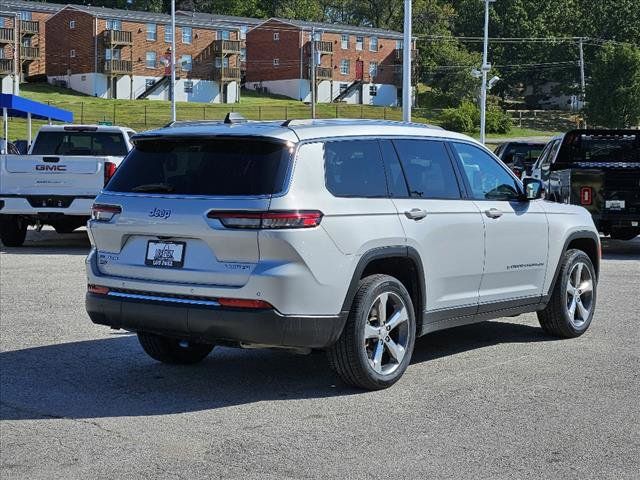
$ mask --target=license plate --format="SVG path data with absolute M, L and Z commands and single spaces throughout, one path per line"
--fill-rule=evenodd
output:
M 615 210 L 621 210 L 625 208 L 625 200 L 606 200 L 605 203 L 605 207 L 606 209 Z
M 186 246 L 185 242 L 148 241 L 145 263 L 148 266 L 167 268 L 182 268 L 184 264 L 184 255 Z

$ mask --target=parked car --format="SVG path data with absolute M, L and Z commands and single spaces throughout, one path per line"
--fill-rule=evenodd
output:
M 29 225 L 52 225 L 58 233 L 68 233 L 85 224 L 89 218 L 91 206 L 96 195 L 111 177 L 122 160 L 132 147 L 130 140 L 133 130 L 124 127 L 75 125 L 50 125 L 40 128 L 28 155 L 10 155 L 0 158 L 0 238 L 6 246 L 19 246 L 23 244 Z
M 546 145 L 544 142 L 507 142 L 496 146 L 495 153 L 520 179 L 525 173 L 530 176 L 532 167 L 535 162 Z
M 86 307 L 92 322 L 136 332 L 143 349 L 154 359 L 169 363 L 195 363 L 205 358 L 216 345 L 284 348 L 304 353 L 314 349 L 326 350 L 330 364 L 346 383 L 368 389 L 386 388 L 399 379 L 409 364 L 416 337 L 446 328 L 535 311 L 545 332 L 558 337 L 577 337 L 586 331 L 594 315 L 599 264 L 600 240 L 589 213 L 581 207 L 541 201 L 541 182 L 530 178 L 523 184 L 488 149 L 466 136 L 432 127 L 391 122 L 356 120 L 245 122 L 228 118 L 225 123 L 179 124 L 134 136 L 134 149 L 96 200 L 88 227 L 92 247 L 86 261 L 88 281 Z
M 547 191 L 547 198 L 555 202 L 576 204 L 584 207 L 590 212 L 599 231 L 615 239 L 630 240 L 640 234 L 640 130 L 574 130 L 555 138 L 548 144 L 533 168 L 532 177 L 542 181 Z

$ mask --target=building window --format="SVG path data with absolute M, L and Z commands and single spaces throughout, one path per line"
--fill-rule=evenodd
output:
M 370 85 L 369 88 L 369 95 L 372 96 L 377 96 L 377 89 L 378 89 L 377 85 Z
M 106 29 L 109 30 L 122 30 L 122 25 L 121 20 L 117 20 L 113 19 L 114 20 L 107 20 L 106 23 Z
M 279 32 L 274 32 L 273 35 L 273 40 L 275 41 L 279 41 Z
M 345 93 L 348 88 L 348 84 L 346 83 L 341 83 L 339 86 L 339 88 L 340 94 Z
M 396 49 L 399 50 L 403 49 L 403 40 L 396 40 Z
M 248 27 L 244 25 L 240 27 L 239 34 L 239 39 L 241 40 L 245 40 L 248 28 Z
M 3 48 L 0 48 L 0 59 L 5 59 L 5 55 L 4 50 Z
M 182 27 L 182 43 L 185 44 L 191 44 L 192 40 L 192 28 L 190 27 Z
M 69 20 L 69 29 L 75 29 L 76 25 L 76 21 L 75 20 L 71 20 L 70 22 Z
M 31 47 L 32 45 L 31 37 L 24 37 L 21 42 L 22 46 L 25 47 Z
M 181 69 L 188 72 L 192 70 L 192 56 L 190 55 L 182 55 L 181 60 Z
M 76 57 L 76 53 L 75 49 L 71 49 L 69 52 L 69 56 L 70 58 L 74 58 Z
M 120 49 L 114 48 L 112 49 L 105 49 L 105 60 L 120 60 L 121 58 L 121 53 Z
M 148 25 L 147 23 L 147 32 L 146 39 L 149 41 L 156 41 L 157 39 L 157 25 L 153 23 L 149 23 Z
M 246 62 L 246 58 L 247 50 L 246 48 L 241 48 L 240 55 L 240 61 L 242 62 Z
M 184 93 L 193 93 L 193 81 L 192 81 L 189 80 L 184 82 Z
M 274 58 L 273 61 L 273 66 L 279 66 L 279 58 Z
M 375 52 L 379 51 L 378 50 L 378 38 L 376 37 L 371 37 L 370 39 L 369 46 L 369 50 Z
M 364 38 L 363 36 L 356 36 L 356 50 L 360 50 L 359 51 L 363 50 Z
M 153 86 L 156 82 L 157 81 L 153 78 L 149 78 L 145 79 L 145 89 L 147 89 Z M 154 54 L 155 56 L 155 53 Z
M 344 49 L 349 49 L 349 35 L 345 34 L 344 34 L 342 35 L 341 36 L 341 48 Z
M 146 68 L 156 69 L 156 62 L 157 58 L 156 56 L 156 52 L 152 51 L 148 51 L 147 53 L 146 51 L 145 64 Z
M 222 61 L 221 61 L 220 57 L 216 57 L 215 60 L 215 67 L 218 68 L 225 67 L 225 68 L 229 67 L 229 59 L 228 57 L 224 57 Z
M 349 75 L 350 71 L 350 61 L 346 59 L 343 59 L 340 64 L 340 73 L 343 75 Z
M 19 14 L 19 18 L 22 20 L 31 21 L 32 19 L 32 12 L 30 11 L 20 11 Z
M 378 62 L 373 62 L 373 61 L 369 63 L 369 74 L 372 78 L 377 76 L 378 72 Z
M 230 31 L 226 30 L 224 30 L 220 32 L 220 38 L 223 40 L 230 40 Z
M 171 25 L 165 25 L 164 37 L 164 41 L 171 44 L 173 35 L 172 33 L 172 29 Z

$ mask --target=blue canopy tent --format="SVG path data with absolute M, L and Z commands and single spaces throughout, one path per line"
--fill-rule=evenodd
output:
M 8 117 L 14 117 L 27 118 L 28 122 L 28 144 L 31 145 L 31 120 L 36 119 L 52 121 L 53 120 L 69 123 L 73 122 L 73 112 L 68 111 L 50 106 L 46 104 L 27 99 L 16 95 L 8 94 L 0 94 L 0 108 L 2 108 L 4 127 L 4 151 L 7 152 L 8 132 Z

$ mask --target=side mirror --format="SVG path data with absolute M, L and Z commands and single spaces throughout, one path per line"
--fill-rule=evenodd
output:
M 543 183 L 539 179 L 529 178 L 524 178 L 523 185 L 525 189 L 525 197 L 527 201 L 534 200 L 542 198 L 544 191 L 544 187 Z

